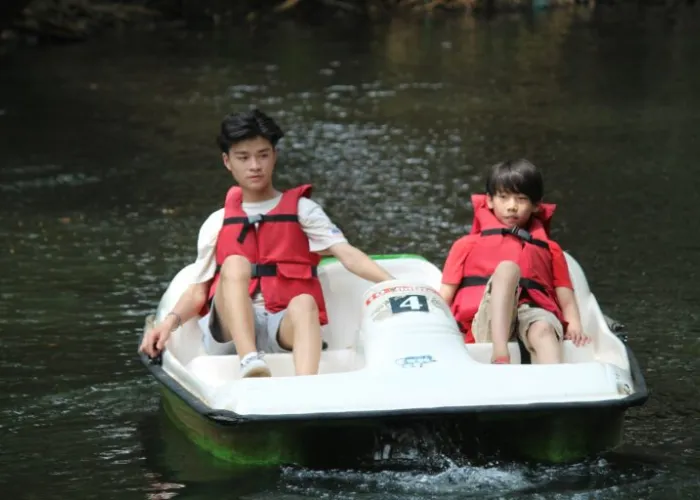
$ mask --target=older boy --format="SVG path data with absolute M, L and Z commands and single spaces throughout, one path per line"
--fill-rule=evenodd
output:
M 318 204 L 310 199 L 311 185 L 302 185 L 280 193 L 273 187 L 272 178 L 277 156 L 276 145 L 283 133 L 274 120 L 257 110 L 228 115 L 223 121 L 218 141 L 224 165 L 238 185 L 228 191 L 223 208 L 211 214 L 201 227 L 198 240 L 197 277 L 194 283 L 185 291 L 164 321 L 146 333 L 140 349 L 151 357 L 163 349 L 172 331 L 193 317 L 203 315 L 200 323 L 205 331 L 204 348 L 210 354 L 238 354 L 241 358 L 241 377 L 271 376 L 270 371 L 260 352 L 293 352 L 297 376 L 314 374 L 318 371 L 321 348 L 321 326 L 328 322 L 321 286 L 317 276 L 317 266 L 321 255 L 333 255 L 351 272 L 372 282 L 388 280 L 393 277 L 360 250 L 350 245 Z
M 465 342 L 493 342 L 492 363 L 509 364 L 510 359 L 507 343 L 515 332 L 538 363 L 561 363 L 561 343 L 564 338 L 571 339 L 577 347 L 591 341 L 583 332 L 567 264 L 561 247 L 549 238 L 549 223 L 556 205 L 541 203 L 543 195 L 543 179 L 537 168 L 526 159 L 495 164 L 489 172 L 486 183 L 486 195 L 472 195 L 474 218 L 471 233 L 454 242 L 445 263 L 440 294 L 449 305 L 465 336 Z

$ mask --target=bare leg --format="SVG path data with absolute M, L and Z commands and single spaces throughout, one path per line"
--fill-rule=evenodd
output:
M 251 263 L 244 257 L 236 255 L 226 258 L 221 268 L 219 281 L 214 298 L 214 303 L 225 341 L 233 340 L 238 354 L 242 360 L 248 354 L 256 351 L 255 336 L 255 328 L 252 304 L 248 291 L 251 275 Z
M 527 337 L 531 350 L 535 352 L 537 364 L 554 364 L 562 362 L 561 344 L 553 327 L 545 321 L 537 321 L 531 324 L 527 332 Z
M 308 294 L 302 294 L 293 298 L 288 305 L 286 312 L 280 324 L 279 335 L 279 342 L 282 347 L 293 350 L 296 375 L 313 375 L 318 373 L 322 343 L 321 336 L 321 328 L 318 315 L 318 307 L 313 297 Z
M 490 309 L 489 313 L 491 325 L 491 337 L 493 345 L 492 360 L 499 357 L 510 356 L 507 345 L 512 333 L 512 327 L 516 310 L 516 293 L 519 285 L 520 269 L 516 263 L 511 261 L 503 261 L 496 268 L 491 278 L 491 288 Z

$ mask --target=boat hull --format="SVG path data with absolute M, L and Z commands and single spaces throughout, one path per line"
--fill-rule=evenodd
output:
M 295 465 L 318 468 L 359 467 L 403 463 L 418 451 L 452 458 L 533 460 L 543 463 L 566 463 L 598 455 L 614 449 L 622 443 L 625 408 L 606 406 L 549 410 L 510 410 L 441 415 L 413 415 L 371 417 L 364 419 L 302 420 L 266 422 L 258 421 L 224 424 L 198 412 L 171 390 L 162 386 L 162 406 L 169 419 L 195 444 L 220 459 L 233 465 L 248 466 Z M 422 453 L 420 460 L 427 460 Z

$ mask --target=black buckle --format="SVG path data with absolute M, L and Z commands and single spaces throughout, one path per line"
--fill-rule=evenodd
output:
M 253 263 L 251 266 L 251 278 L 269 277 L 277 275 L 277 266 L 274 264 L 263 264 Z
M 264 221 L 264 214 L 256 214 L 254 215 L 249 215 L 243 224 L 241 230 L 237 239 L 239 243 L 243 243 L 250 229 L 257 223 Z
M 528 242 L 532 242 L 533 239 L 531 234 L 527 231 L 523 229 L 516 225 L 505 231 L 519 238 L 524 241 Z
M 263 214 L 253 214 L 255 215 L 250 215 L 248 216 L 246 225 L 253 225 L 257 223 L 261 222 L 265 219 Z
M 255 263 L 251 265 L 251 278 L 272 277 L 277 276 L 277 264 L 261 264 Z M 318 275 L 316 266 L 312 266 L 312 277 L 316 278 Z

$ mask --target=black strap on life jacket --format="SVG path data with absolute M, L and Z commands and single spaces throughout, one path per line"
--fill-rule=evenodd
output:
M 251 276 L 252 278 L 277 276 L 277 264 L 252 264 Z M 313 277 L 317 277 L 317 267 L 312 265 L 311 269 Z M 217 264 L 216 269 L 217 274 L 220 272 L 221 266 Z
M 458 287 L 458 289 L 471 286 L 481 286 L 486 285 L 490 277 L 491 276 L 465 276 L 461 281 Z M 546 294 L 546 288 L 538 282 L 527 278 L 520 278 L 519 285 L 526 290 L 536 290 Z
M 511 228 L 497 228 L 487 229 L 480 232 L 480 236 L 503 235 L 513 235 L 525 242 L 531 244 L 547 249 L 549 249 L 549 246 L 547 242 L 542 240 L 536 239 L 530 233 L 524 229 L 515 226 Z
M 241 224 L 243 225 L 239 234 L 237 241 L 242 244 L 246 237 L 250 229 L 254 227 L 256 223 L 269 222 L 298 222 L 298 215 L 294 214 L 274 214 L 270 215 L 262 214 L 255 214 L 257 215 L 245 216 L 238 216 L 225 218 L 222 225 Z

